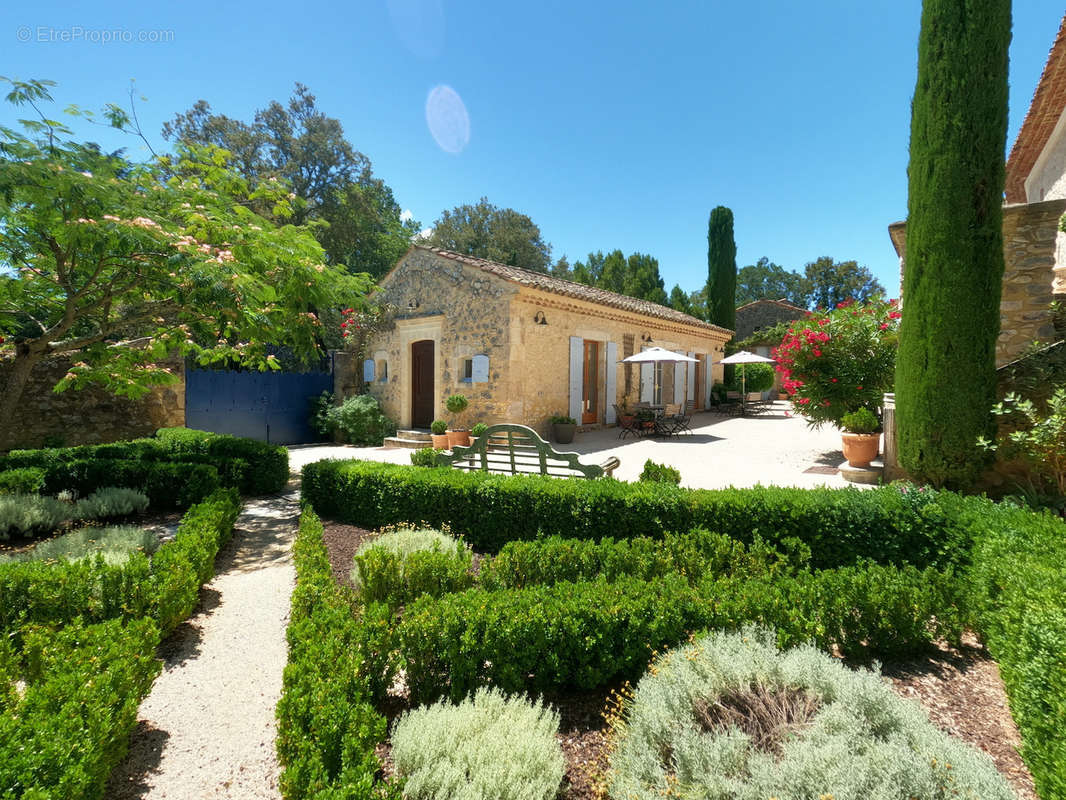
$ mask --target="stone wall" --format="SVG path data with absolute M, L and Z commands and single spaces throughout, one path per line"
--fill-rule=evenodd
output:
M 376 361 L 376 379 L 370 386 L 370 392 L 379 399 L 386 414 L 403 427 L 411 426 L 411 344 L 428 338 L 436 341 L 434 379 L 435 401 L 434 418 L 449 419 L 444 403 L 449 394 L 462 393 L 470 399 L 466 423 L 503 421 L 509 416 L 509 301 L 518 289 L 506 282 L 470 266 L 414 248 L 383 281 L 381 298 L 399 308 L 393 328 L 378 335 L 368 346 L 368 356 Z M 476 383 L 467 382 L 461 373 L 465 359 L 481 354 L 489 357 L 489 381 Z
M 1066 298 L 1066 294 L 1054 294 L 1056 290 L 1066 293 L 1066 281 L 1061 280 L 1064 265 L 1056 265 L 1056 256 L 1059 221 L 1066 209 L 1066 200 L 1054 200 L 1038 203 L 1004 206 L 1003 233 L 1006 268 L 1003 280 L 1001 306 L 1001 331 L 997 342 L 996 363 L 1000 366 L 1017 358 L 1033 341 L 1049 342 L 1056 337 L 1051 304 L 1054 300 Z M 902 259 L 905 252 L 905 222 L 890 225 L 889 231 L 897 252 Z M 1060 279 L 1053 289 L 1057 273 Z
M 99 387 L 90 387 L 79 390 L 71 389 L 57 395 L 51 390 L 69 368 L 70 362 L 62 358 L 39 363 L 32 372 L 14 419 L 8 429 L 0 431 L 0 450 L 41 447 L 49 439 L 69 446 L 122 440 L 150 435 L 160 427 L 185 426 L 185 387 L 183 366 L 180 362 L 168 365 L 180 379 L 178 383 L 155 388 L 142 398 L 132 399 L 116 396 Z M 5 364 L 0 363 L 0 386 L 6 381 Z
M 744 341 L 757 331 L 772 327 L 781 322 L 804 318 L 806 310 L 775 301 L 758 301 L 744 306 L 736 310 L 736 341 Z

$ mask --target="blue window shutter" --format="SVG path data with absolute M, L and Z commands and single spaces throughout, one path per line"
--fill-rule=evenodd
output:
M 606 378 L 605 382 L 606 402 L 606 410 L 605 423 L 610 424 L 616 422 L 616 415 L 614 404 L 618 402 L 617 393 L 618 347 L 616 342 L 608 341 L 606 345 Z
M 489 358 L 484 354 L 472 356 L 472 364 L 471 383 L 481 383 L 488 382 L 489 370 Z
M 373 359 L 366 359 L 363 363 L 363 379 L 365 383 L 370 383 L 374 381 L 375 375 L 375 363 Z

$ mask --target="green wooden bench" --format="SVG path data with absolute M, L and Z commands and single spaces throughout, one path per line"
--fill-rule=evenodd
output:
M 471 471 L 477 470 L 489 472 L 513 474 L 539 474 L 562 477 L 577 477 L 594 478 L 609 476 L 620 464 L 619 459 L 612 456 L 601 465 L 581 464 L 577 453 L 562 453 L 556 451 L 531 428 L 516 424 L 499 424 L 491 426 L 469 446 L 457 446 L 451 451 L 438 454 L 436 464 Z

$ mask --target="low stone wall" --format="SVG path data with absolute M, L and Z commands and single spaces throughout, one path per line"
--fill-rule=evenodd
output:
M 48 441 L 68 446 L 115 441 L 150 435 L 160 427 L 181 426 L 185 425 L 185 392 L 184 369 L 181 363 L 168 364 L 179 377 L 179 382 L 163 387 L 157 387 L 140 399 L 118 397 L 99 387 L 90 387 L 57 394 L 51 390 L 70 367 L 70 362 L 64 359 L 53 359 L 37 365 L 31 375 L 14 418 L 6 430 L 0 430 L 0 450 L 41 447 Z M 6 382 L 6 364 L 0 361 L 0 386 Z
M 1003 240 L 1005 263 L 1001 302 L 1001 327 L 996 349 L 996 366 L 1005 364 L 1020 356 L 1033 341 L 1050 342 L 1055 338 L 1055 326 L 1051 303 L 1057 299 L 1066 299 L 1066 295 L 1054 293 L 1066 291 L 1066 281 L 1062 281 L 1062 268 L 1056 266 L 1059 221 L 1066 209 L 1066 200 L 1054 200 L 1037 203 L 1012 205 L 1003 208 Z M 889 225 L 889 232 L 898 255 L 902 258 L 905 253 L 906 232 L 904 221 Z

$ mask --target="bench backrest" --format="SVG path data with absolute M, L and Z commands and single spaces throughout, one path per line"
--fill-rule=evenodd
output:
M 438 465 L 446 465 L 461 469 L 514 474 L 540 474 L 564 477 L 582 476 L 588 478 L 597 478 L 606 474 L 601 466 L 579 463 L 578 454 L 557 452 L 531 428 L 516 424 L 500 424 L 491 426 L 470 446 L 456 446 L 451 453 L 442 453 L 437 456 Z

